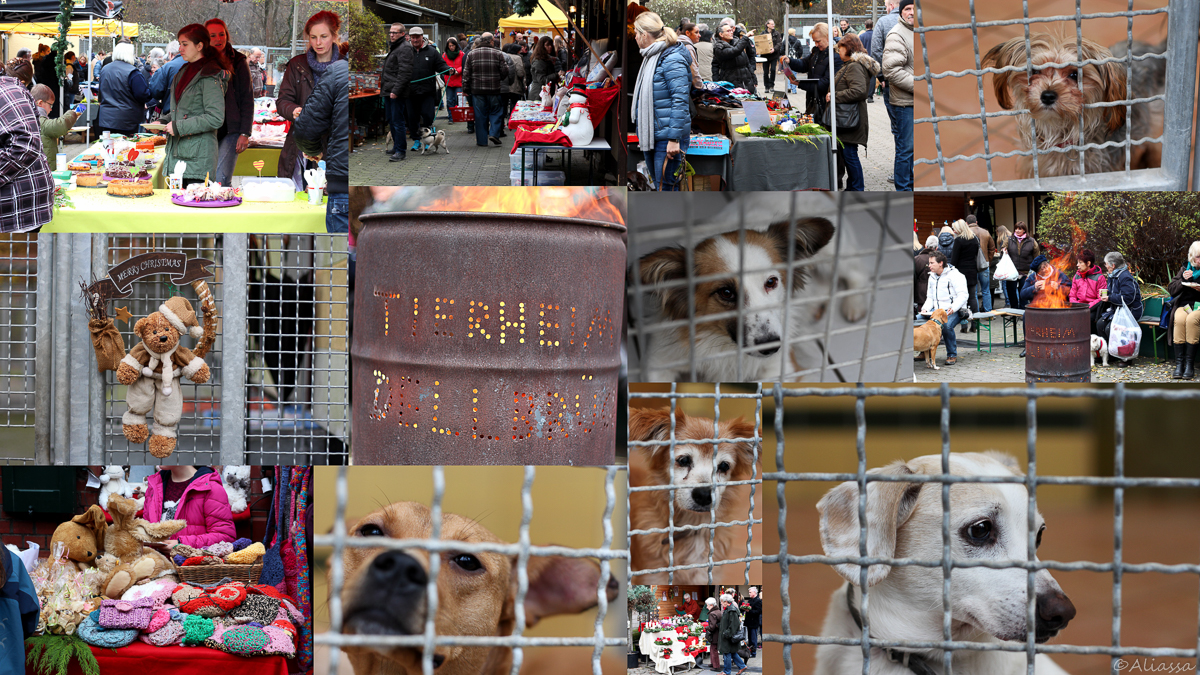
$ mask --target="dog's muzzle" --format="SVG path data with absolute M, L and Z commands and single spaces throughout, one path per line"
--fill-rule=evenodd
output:
M 360 634 L 392 635 L 408 635 L 419 634 L 423 629 L 428 575 L 420 563 L 411 555 L 399 550 L 381 552 L 371 560 L 360 588 L 355 597 L 348 598 L 345 625 Z
M 691 492 L 691 510 L 698 511 L 709 511 L 712 504 L 712 491 L 710 487 L 703 487 L 701 488 L 694 488 Z
M 1076 615 L 1076 609 L 1067 596 L 1060 591 L 1051 591 L 1053 592 L 1038 595 L 1036 599 L 1036 610 L 1035 637 L 1037 643 L 1043 643 L 1056 636 Z

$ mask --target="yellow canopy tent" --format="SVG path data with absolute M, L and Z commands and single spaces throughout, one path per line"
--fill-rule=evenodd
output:
M 87 21 L 73 21 L 68 32 L 68 36 L 83 37 L 115 37 L 122 36 L 135 39 L 139 33 L 138 24 L 127 22 L 123 24 L 124 31 L 122 33 L 122 22 L 115 20 L 103 20 L 98 19 Z M 59 24 L 55 22 L 6 22 L 0 24 L 0 33 L 15 33 L 57 36 L 59 32 Z
M 539 0 L 539 8 L 529 15 L 524 17 L 514 14 L 499 21 L 499 27 L 507 33 L 510 29 L 523 31 L 529 29 L 536 31 L 543 31 L 555 29 L 559 32 L 565 31 L 569 25 L 565 14 L 549 0 Z

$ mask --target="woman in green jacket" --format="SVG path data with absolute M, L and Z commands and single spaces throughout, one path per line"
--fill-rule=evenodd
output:
M 164 173 L 171 174 L 179 160 L 185 161 L 184 186 L 203 181 L 216 170 L 218 148 L 217 131 L 224 124 L 225 110 L 225 91 L 228 84 L 232 67 L 226 55 L 210 46 L 207 28 L 199 24 L 192 24 L 180 29 L 177 35 L 180 52 L 186 63 L 177 73 L 170 87 L 171 110 L 159 119 L 168 123 L 165 132 L 167 139 Z

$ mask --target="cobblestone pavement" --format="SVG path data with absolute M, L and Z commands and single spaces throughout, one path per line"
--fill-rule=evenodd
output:
M 724 672 L 720 670 L 714 671 L 708 668 L 710 662 L 707 658 L 695 666 L 688 669 L 678 665 L 673 672 L 677 673 L 688 673 L 688 675 L 713 675 Z M 760 651 L 757 656 L 749 660 L 745 674 L 763 673 L 762 662 L 764 654 Z M 642 667 L 627 670 L 628 675 L 659 675 L 653 667 Z M 736 668 L 732 668 L 730 673 L 737 673 Z
M 979 383 L 998 382 L 1025 383 L 1025 360 L 1020 357 L 1021 347 L 1002 347 L 998 320 L 994 328 L 992 350 L 987 352 L 987 332 L 982 334 L 983 351 L 976 351 L 976 333 L 965 334 L 957 332 L 958 361 L 954 366 L 945 366 L 946 351 L 944 344 L 938 346 L 937 363 L 941 370 L 928 369 L 923 359 L 914 362 L 914 382 L 933 382 Z M 1091 382 L 1172 382 L 1171 375 L 1174 370 L 1174 362 L 1161 355 L 1158 359 L 1142 355 L 1128 365 L 1110 356 L 1107 368 L 1095 362 L 1091 371 Z
M 868 117 L 869 123 L 868 142 L 867 149 L 859 148 L 859 158 L 863 166 L 865 191 L 894 191 L 894 185 L 886 181 L 893 171 L 895 143 L 891 131 L 891 124 L 881 95 L 875 95 L 873 103 L 868 103 Z M 793 107 L 804 108 L 804 93 L 787 95 Z M 777 71 L 774 85 L 778 91 L 785 87 L 786 78 Z M 761 64 L 758 70 L 758 93 L 765 96 Z

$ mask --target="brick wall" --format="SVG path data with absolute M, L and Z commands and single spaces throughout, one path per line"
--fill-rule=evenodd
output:
M 50 539 L 54 531 L 63 520 L 63 516 L 53 515 L 32 518 L 3 511 L 3 495 L 0 493 L 0 540 L 5 544 L 12 544 L 22 549 L 27 548 L 29 540 L 41 546 L 43 557 L 47 556 Z M 260 542 L 265 535 L 267 518 L 271 505 L 270 493 L 263 495 L 261 480 L 263 474 L 262 467 L 252 466 L 251 471 L 251 492 L 247 500 L 252 516 L 247 520 L 236 522 L 238 537 L 246 537 Z M 102 466 L 77 467 L 75 514 L 83 513 L 91 505 L 97 503 L 100 488 L 87 488 L 87 469 L 98 476 Z M 4 467 L 0 467 L 0 476 L 3 476 Z M 213 467 L 216 471 L 221 467 Z

